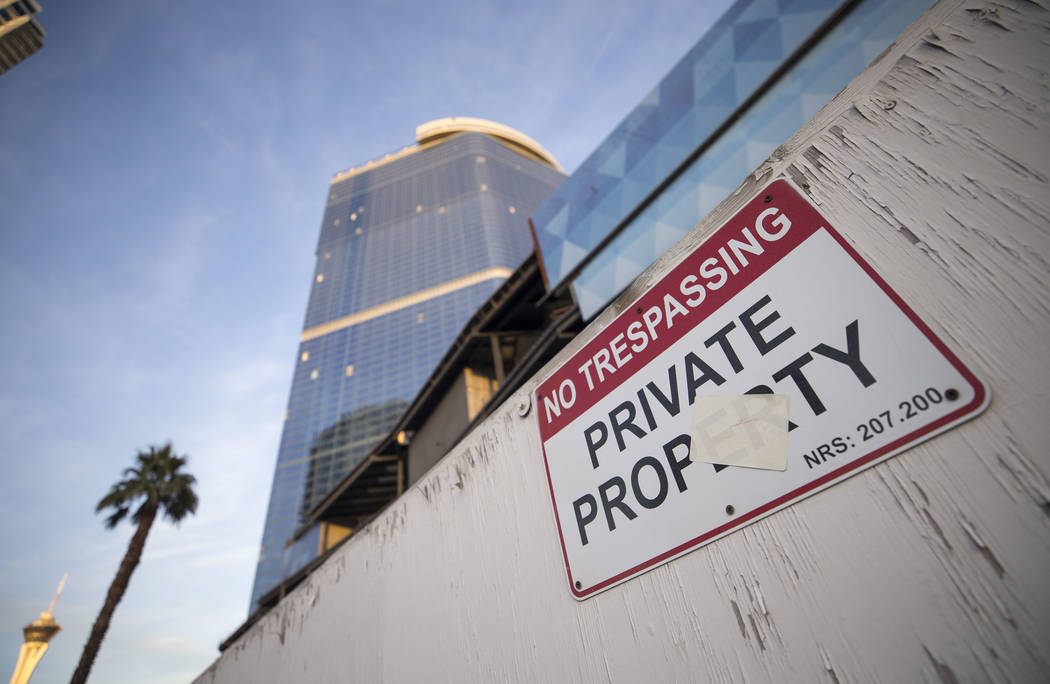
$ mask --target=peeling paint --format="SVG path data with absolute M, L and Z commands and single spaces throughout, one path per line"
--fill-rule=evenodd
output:
M 741 636 L 747 639 L 747 630 L 739 607 L 736 601 L 731 599 L 730 603 L 740 631 L 741 632 Z
M 824 670 L 829 676 L 833 684 L 839 684 L 839 680 L 826 649 L 819 647 L 819 652 Z
M 919 237 L 914 234 L 910 229 L 902 225 L 898 227 L 898 231 L 908 239 L 913 245 L 917 244 L 921 241 Z
M 751 625 L 753 631 L 755 635 L 757 643 L 761 651 L 765 651 L 766 647 L 763 639 L 757 625 L 753 614 L 749 614 L 748 619 Z
M 953 671 L 949 666 L 937 660 L 932 654 L 926 646 L 923 646 L 923 650 L 929 660 L 933 665 L 936 673 L 943 684 L 960 684 Z
M 950 551 L 952 550 L 952 546 L 945 536 L 940 526 L 933 517 L 928 509 L 923 509 L 923 513 L 927 521 L 934 532 L 946 549 Z
M 996 572 L 1001 579 L 1005 574 L 1005 570 L 985 541 L 981 537 L 972 523 L 964 517 L 960 517 L 960 522 L 967 535 Z

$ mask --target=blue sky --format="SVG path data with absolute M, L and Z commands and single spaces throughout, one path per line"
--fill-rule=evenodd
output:
M 139 450 L 171 439 L 199 480 L 199 514 L 177 528 L 157 523 L 93 669 L 94 682 L 186 682 L 217 657 L 216 646 L 246 618 L 249 594 L 328 181 L 334 173 L 412 143 L 416 125 L 445 116 L 476 116 L 507 124 L 539 140 L 571 172 L 722 13 L 727 0 L 647 4 L 634 0 L 441 3 L 357 2 L 183 2 L 42 0 L 46 46 L 0 79 L 0 513 L 0 677 L 13 670 L 23 627 L 45 608 L 63 571 L 71 574 L 55 615 L 62 628 L 32 681 L 67 682 L 131 533 L 129 524 L 107 532 L 93 507 Z

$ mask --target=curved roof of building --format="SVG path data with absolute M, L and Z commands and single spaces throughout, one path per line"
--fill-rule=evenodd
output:
M 496 138 L 526 156 L 547 164 L 564 173 L 564 171 L 553 155 L 532 138 L 514 129 L 499 123 L 472 117 L 448 117 L 427 122 L 416 128 L 416 141 L 421 145 L 461 132 L 477 132 L 486 134 Z
M 530 137 L 514 129 L 499 123 L 472 117 L 448 117 L 427 122 L 416 128 L 416 144 L 338 173 L 332 178 L 331 183 L 336 183 L 362 172 L 371 170 L 382 165 L 424 149 L 456 134 L 467 132 L 475 132 L 489 135 L 510 149 L 530 159 L 547 164 L 564 174 L 564 170 L 551 153 Z

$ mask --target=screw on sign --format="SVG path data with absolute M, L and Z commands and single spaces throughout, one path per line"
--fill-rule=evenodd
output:
M 988 404 L 987 388 L 789 182 L 779 179 L 764 189 L 539 385 L 534 399 L 552 503 L 571 593 L 581 600 L 719 538 L 973 417 Z

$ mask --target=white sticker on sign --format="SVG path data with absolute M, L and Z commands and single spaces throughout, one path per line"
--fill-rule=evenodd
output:
M 989 394 L 983 384 L 826 221 L 787 181 L 773 182 L 543 381 L 534 400 L 554 513 L 572 595 L 581 600 L 732 532 L 975 416 L 987 405 Z
M 720 465 L 768 469 L 781 471 L 786 470 L 788 463 L 789 396 L 782 394 L 752 394 L 731 396 L 709 395 L 697 396 L 694 404 L 692 430 L 692 452 L 695 460 Z

